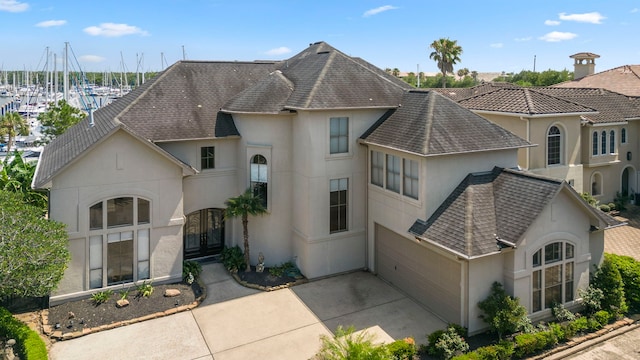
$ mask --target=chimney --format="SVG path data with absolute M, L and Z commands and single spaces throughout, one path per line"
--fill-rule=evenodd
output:
M 577 80 L 589 75 L 595 74 L 595 64 L 594 59 L 601 57 L 597 54 L 586 52 L 582 52 L 569 56 L 574 59 L 574 80 Z

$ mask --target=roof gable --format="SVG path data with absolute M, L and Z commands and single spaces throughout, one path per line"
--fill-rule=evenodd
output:
M 433 91 L 416 91 L 407 92 L 402 99 L 402 104 L 397 110 L 388 112 L 371 127 L 361 138 L 364 143 L 372 144 L 426 156 L 473 152 L 523 147 L 530 146 L 528 142 L 443 96 Z

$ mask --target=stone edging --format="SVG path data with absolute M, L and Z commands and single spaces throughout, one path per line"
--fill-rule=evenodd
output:
M 565 352 L 564 356 L 583 350 L 577 348 L 574 352 L 569 349 L 575 348 L 584 343 L 591 340 L 597 339 L 603 337 L 602 341 L 606 341 L 609 337 L 605 335 L 617 330 L 622 329 L 617 335 L 633 330 L 640 327 L 640 323 L 628 318 L 624 318 L 606 326 L 599 330 L 585 335 L 572 338 L 565 343 L 559 345 L 541 354 L 529 358 L 527 359 L 534 360 L 545 359 L 552 355 Z M 625 329 L 621 328 L 628 327 Z
M 233 278 L 241 285 L 246 287 L 269 292 L 269 291 L 273 291 L 281 289 L 289 288 L 290 287 L 308 282 L 308 279 L 305 278 L 299 279 L 293 282 L 289 282 L 278 286 L 263 286 L 255 284 L 249 283 L 247 281 L 241 280 L 239 276 L 234 272 L 230 272 Z
M 53 339 L 58 341 L 74 339 L 89 334 L 137 323 L 174 314 L 191 310 L 199 306 L 206 297 L 206 287 L 199 278 L 197 281 L 201 288 L 202 294 L 195 299 L 192 303 L 180 306 L 163 311 L 147 315 L 142 317 L 104 325 L 92 328 L 85 328 L 80 331 L 65 333 L 63 334 L 61 330 L 55 330 L 52 325 L 49 324 L 48 313 L 48 309 L 44 309 L 41 313 L 42 329 L 44 334 Z

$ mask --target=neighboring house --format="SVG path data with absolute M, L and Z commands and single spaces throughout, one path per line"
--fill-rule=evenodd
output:
M 183 260 L 219 254 L 223 247 L 242 244 L 242 226 L 238 219 L 224 219 L 224 202 L 249 188 L 262 197 L 269 213 L 249 220 L 253 264 L 262 251 L 268 267 L 292 260 L 308 279 L 359 269 L 368 269 L 401 288 L 447 321 L 459 323 L 476 333 L 486 326 L 478 318 L 477 302 L 488 295 L 492 281 L 501 281 L 510 292 L 521 299 L 534 318 L 548 316 L 551 301 L 574 305 L 578 299 L 577 289 L 587 285 L 591 265 L 601 262 L 605 228 L 618 224 L 584 202 L 565 182 L 507 169 L 518 167 L 518 150 L 530 148 L 530 143 L 435 92 L 411 91 L 409 85 L 362 60 L 348 56 L 321 41 L 283 62 L 178 62 L 125 97 L 105 107 L 51 142 L 43 151 L 33 186 L 50 190 L 50 218 L 66 223 L 72 260 L 57 291 L 50 297 L 53 303 L 152 278 L 155 283 L 180 280 Z M 575 104 L 580 113 L 593 111 Z

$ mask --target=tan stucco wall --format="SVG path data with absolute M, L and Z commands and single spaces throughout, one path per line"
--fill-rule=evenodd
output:
M 505 284 L 504 267 L 506 254 L 497 254 L 470 260 L 468 263 L 465 283 L 468 287 L 468 300 L 464 305 L 468 305 L 466 321 L 469 334 L 476 334 L 487 328 L 488 324 L 479 317 L 482 313 L 477 304 L 485 299 L 490 295 L 491 286 L 495 281 Z
M 88 271 L 87 267 L 88 245 L 88 208 L 96 202 L 115 197 L 128 196 L 140 196 L 151 201 L 152 228 L 150 241 L 151 255 L 151 275 L 153 279 L 164 280 L 179 279 L 181 274 L 183 213 L 182 212 L 182 168 L 123 131 L 120 130 L 102 142 L 59 174 L 53 179 L 50 196 L 51 218 L 67 224 L 69 236 L 69 247 L 72 259 L 58 288 L 51 296 L 52 303 L 65 298 L 88 294 Z

